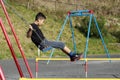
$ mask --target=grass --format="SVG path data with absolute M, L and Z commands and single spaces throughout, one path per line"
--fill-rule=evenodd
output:
M 16 33 L 18 37 L 27 58 L 32 58 L 37 57 L 37 49 L 35 45 L 34 45 L 30 39 L 26 38 L 26 34 L 28 27 L 28 25 L 27 25 L 19 18 L 7 7 L 8 12 L 13 25 Z M 56 40 L 56 38 L 60 30 L 65 18 L 65 16 L 64 14 L 61 18 L 61 14 L 56 16 L 57 15 L 48 14 L 45 12 L 43 12 L 47 15 L 47 19 L 43 27 L 41 28 L 45 35 L 49 40 Z M 88 54 L 105 54 L 104 49 L 100 39 L 92 38 L 90 38 L 89 43 Z M 34 20 L 34 18 L 35 14 L 39 11 L 34 11 L 26 8 L 26 7 L 18 5 L 14 4 L 16 3 L 11 3 L 14 8 L 26 19 L 28 23 L 32 23 Z M 5 40 L 4 36 L 2 32 L 2 30 L 0 30 L 0 59 L 7 59 L 12 58 L 11 55 L 10 51 Z M 13 34 L 12 34 L 6 19 L 5 18 L 4 14 L 1 8 L 0 9 L 0 15 L 6 28 L 12 43 L 13 48 L 15 49 L 15 54 L 16 52 L 17 57 L 21 58 L 21 56 L 18 48 L 17 47 L 16 43 L 14 39 Z M 74 28 L 75 33 L 75 37 L 77 45 L 77 51 L 80 52 L 84 52 L 86 41 L 86 37 L 81 33 L 80 33 L 78 29 Z M 115 36 L 109 35 L 108 36 L 104 38 L 106 44 L 110 53 L 115 53 L 119 54 L 120 52 L 120 46 L 118 45 L 112 45 L 109 43 L 116 43 L 116 38 L 113 37 Z M 65 27 L 64 31 L 60 39 L 60 41 L 61 41 L 65 42 L 67 46 L 71 49 L 73 49 L 73 46 L 71 38 L 71 33 L 68 22 Z M 59 50 L 55 50 L 54 56 L 66 56 L 64 53 Z M 48 54 L 51 52 L 45 52 L 47 53 L 41 55 L 45 57 L 50 55 Z M 76 20 L 77 19 L 73 20 L 73 26 L 77 25 L 76 24 Z M 77 22 L 79 22 L 78 20 Z

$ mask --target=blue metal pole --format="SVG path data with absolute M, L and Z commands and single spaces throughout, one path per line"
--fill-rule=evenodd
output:
M 70 18 L 70 27 L 72 35 L 72 39 L 74 47 L 74 52 L 76 53 L 77 52 L 76 43 L 74 35 L 74 30 L 72 24 L 72 18 L 70 16 L 69 20 Z
M 92 21 L 93 14 L 90 14 L 90 20 L 88 28 L 87 38 L 86 41 L 86 45 L 84 53 L 84 57 L 86 60 L 86 57 L 88 49 L 88 45 L 90 32 L 90 29 Z
M 60 38 L 65 26 L 69 17 L 69 15 L 67 15 L 65 20 L 64 23 L 61 28 L 60 33 L 59 33 L 57 38 L 56 41 L 59 41 Z M 55 49 L 52 49 L 51 53 L 49 57 L 49 61 L 48 59 L 47 64 L 49 64 L 50 60 L 52 57 Z
M 65 26 L 68 20 L 69 16 L 70 15 L 67 15 L 63 25 L 62 26 L 62 27 L 59 34 L 57 38 L 57 40 L 58 42 L 60 38 Z
M 104 47 L 107 57 L 110 58 L 110 55 L 107 48 L 103 38 L 102 35 L 102 34 L 100 30 L 95 16 L 93 16 L 94 18 L 94 22 L 96 25 L 96 27 L 99 33 L 100 37 L 102 41 L 102 43 Z
M 71 13 L 88 13 L 90 11 L 88 10 L 79 10 L 75 11 L 71 11 Z

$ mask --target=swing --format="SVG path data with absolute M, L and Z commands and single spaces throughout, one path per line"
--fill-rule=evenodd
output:
M 49 46 L 47 47 L 46 47 L 40 50 L 43 52 L 46 52 L 52 49 L 54 47 Z M 40 49 L 40 45 L 38 45 L 39 50 Z
M 40 48 L 42 46 L 38 45 L 38 49 L 39 49 L 43 52 L 46 52 L 52 49 L 54 48 L 50 46 L 45 47 L 41 49 Z M 41 38 L 35 30 L 33 30 L 40 40 L 42 41 L 42 39 Z

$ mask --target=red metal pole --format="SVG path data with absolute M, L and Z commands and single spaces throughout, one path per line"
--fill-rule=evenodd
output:
M 88 76 L 88 62 L 86 58 L 84 66 L 85 68 L 85 75 L 87 79 Z
M 20 75 L 20 77 L 24 77 L 23 73 L 20 66 L 16 57 L 15 52 L 9 38 L 7 34 L 6 29 L 5 29 L 1 19 L 0 18 L 0 22 L 1 28 L 3 32 L 8 45 L 14 60 Z
M 6 9 L 2 0 L 0 0 L 1 5 L 5 14 L 9 24 L 12 31 L 17 44 L 22 56 L 25 63 L 27 69 L 31 78 L 33 78 L 33 75 L 28 63 L 27 60 L 24 55 L 24 52 L 18 39 L 16 35 L 15 31 L 11 22 L 8 14 Z
M 0 80 L 6 80 L 2 70 L 2 67 L 0 65 Z
M 38 61 L 36 61 L 36 79 L 38 76 Z

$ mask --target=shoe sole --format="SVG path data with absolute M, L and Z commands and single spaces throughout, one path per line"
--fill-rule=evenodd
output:
M 83 56 L 82 52 L 80 55 L 80 56 L 73 61 L 70 62 L 72 62 L 80 60 Z
M 74 60 L 76 61 L 80 60 L 83 56 L 83 54 L 80 54 L 80 56 Z

